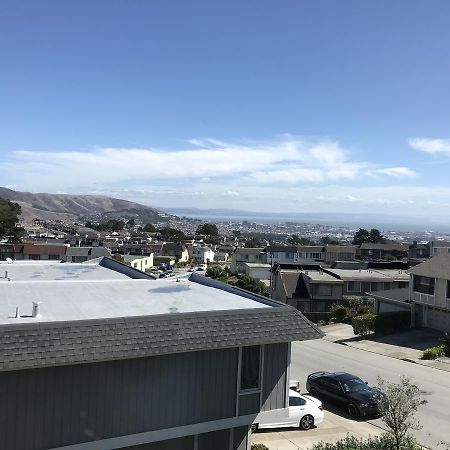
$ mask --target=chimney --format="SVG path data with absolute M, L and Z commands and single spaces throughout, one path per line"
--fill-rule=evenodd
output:
M 37 318 L 35 317 L 40 317 L 40 308 L 41 302 L 32 302 L 33 306 L 32 311 L 32 317 Z

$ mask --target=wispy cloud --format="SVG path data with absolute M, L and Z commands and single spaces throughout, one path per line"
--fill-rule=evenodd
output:
M 435 155 L 441 154 L 450 155 L 450 139 L 441 139 L 419 138 L 412 138 L 408 140 L 408 142 L 411 148 L 420 151 L 430 154 Z
M 386 175 L 398 178 L 402 178 L 404 177 L 408 178 L 412 178 L 416 176 L 417 174 L 416 172 L 412 170 L 407 167 L 390 167 L 388 168 L 378 169 L 376 172 L 380 174 Z
M 81 186 L 89 187 L 110 184 L 137 182 L 154 182 L 173 183 L 182 180 L 207 180 L 220 183 L 219 179 L 232 177 L 236 180 L 244 178 L 258 184 L 281 183 L 293 186 L 297 185 L 348 182 L 364 177 L 368 173 L 379 176 L 412 177 L 415 173 L 407 167 L 381 167 L 366 161 L 355 160 L 349 151 L 335 141 L 326 140 L 313 142 L 286 135 L 274 140 L 259 142 L 225 142 L 210 138 L 192 139 L 187 142 L 194 148 L 180 149 L 98 148 L 87 151 L 66 152 L 26 151 L 15 151 L 10 153 L 8 160 L 0 164 L 0 169 L 11 174 L 20 173 L 21 181 L 32 176 L 35 185 L 48 189 L 47 185 L 51 182 L 53 189 L 64 190 Z M 9 183 L 19 184 L 18 180 L 10 178 Z

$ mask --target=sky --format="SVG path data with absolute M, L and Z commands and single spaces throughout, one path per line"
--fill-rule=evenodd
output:
M 159 207 L 229 208 L 263 212 L 322 212 L 375 213 L 426 219 L 433 217 L 450 224 L 450 2 L 446 0 L 312 0 L 256 1 L 166 0 L 0 1 L 0 185 L 19 191 L 108 195 Z

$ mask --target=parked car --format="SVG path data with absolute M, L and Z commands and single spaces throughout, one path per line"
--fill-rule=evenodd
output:
M 256 418 L 253 429 L 277 428 L 288 427 L 299 427 L 302 429 L 307 430 L 323 421 L 324 413 L 321 400 L 308 395 L 302 395 L 290 389 L 289 392 L 289 408 L 284 408 L 261 412 Z
M 357 376 L 348 373 L 340 372 L 316 372 L 311 374 L 307 377 L 306 386 L 308 392 L 312 395 L 321 398 L 326 398 L 332 402 L 344 406 L 350 415 L 355 418 L 359 417 L 380 416 L 380 410 L 379 406 L 380 402 L 384 400 L 384 396 L 378 389 L 371 387 Z

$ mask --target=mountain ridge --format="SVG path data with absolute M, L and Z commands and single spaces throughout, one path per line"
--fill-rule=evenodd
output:
M 16 202 L 22 207 L 22 221 L 30 222 L 35 218 L 42 220 L 82 221 L 93 220 L 100 222 L 106 220 L 124 218 L 133 218 L 144 223 L 165 222 L 171 219 L 177 219 L 177 217 L 155 208 L 134 202 L 101 195 L 61 194 L 37 193 L 15 191 L 4 187 L 0 187 L 0 197 Z

